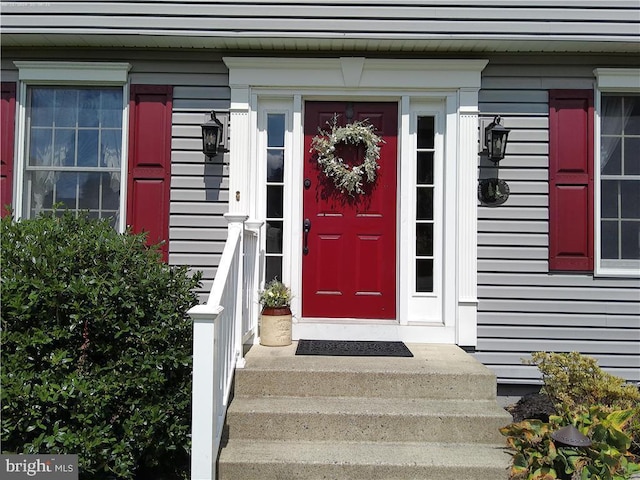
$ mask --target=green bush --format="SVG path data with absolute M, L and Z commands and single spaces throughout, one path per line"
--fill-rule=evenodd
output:
M 570 417 L 551 416 L 548 423 L 536 419 L 513 423 L 501 429 L 501 433 L 506 436 L 508 446 L 515 451 L 509 477 L 514 480 L 624 480 L 629 478 L 632 473 L 640 471 L 636 458 L 628 451 L 632 440 L 624 431 L 633 414 L 631 409 L 609 412 L 597 405 L 582 414 Z M 592 439 L 592 445 L 587 447 L 574 447 L 563 445 L 552 438 L 552 433 L 565 425 L 573 424 L 583 434 Z
M 603 371 L 598 365 L 595 359 L 576 352 L 564 353 L 536 352 L 532 354 L 532 363 L 536 364 L 541 373 L 544 385 L 542 391 L 547 394 L 558 408 L 573 411 L 586 408 L 590 405 L 597 404 L 614 409 L 621 409 L 632 408 L 640 403 L 640 392 L 636 386 L 627 384 L 623 379 Z
M 18 222 L 6 216 L 1 223 L 1 356 L 2 448 L 4 452 L 31 453 L 78 453 L 81 478 L 139 478 L 159 472 L 176 475 L 175 467 L 187 465 L 189 454 L 192 329 L 186 311 L 197 302 L 194 290 L 199 284 L 200 274 L 189 276 L 186 267 L 175 268 L 162 263 L 157 248 L 146 248 L 143 235 L 118 234 L 107 222 L 60 212 Z
M 629 478 L 631 474 L 640 470 L 640 459 L 637 455 L 637 445 L 640 422 L 640 394 L 636 386 L 625 384 L 624 380 L 602 371 L 595 360 L 575 352 L 563 353 L 534 352 L 530 363 L 536 364 L 542 373 L 543 385 L 541 392 L 550 398 L 558 415 L 550 415 L 548 423 L 537 420 L 527 420 L 509 425 L 500 430 L 507 438 L 507 443 L 515 452 L 510 473 L 513 480 L 542 480 L 555 479 L 578 480 L 621 480 Z M 592 446 L 579 448 L 563 446 L 552 439 L 551 433 L 568 424 L 572 424 L 592 440 Z
M 536 364 L 542 374 L 543 384 L 542 392 L 548 395 L 560 415 L 576 415 L 587 412 L 590 406 L 599 405 L 606 411 L 632 409 L 633 414 L 626 428 L 632 439 L 632 451 L 640 454 L 640 390 L 635 385 L 625 384 L 624 379 L 605 372 L 600 368 L 594 358 L 582 355 L 577 352 L 563 353 L 535 352 L 532 356 L 532 363 Z

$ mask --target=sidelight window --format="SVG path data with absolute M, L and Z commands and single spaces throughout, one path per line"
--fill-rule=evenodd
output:
M 284 216 L 284 190 L 285 146 L 285 114 L 271 113 L 267 115 L 266 176 L 266 235 L 265 258 L 265 283 L 275 278 L 282 279 L 283 267 L 283 238 Z
M 417 120 L 416 191 L 416 203 L 415 234 L 416 242 L 415 246 L 416 254 L 415 266 L 416 292 L 433 292 L 434 288 L 434 197 L 435 184 L 434 180 L 435 128 L 435 118 L 431 116 L 419 116 Z

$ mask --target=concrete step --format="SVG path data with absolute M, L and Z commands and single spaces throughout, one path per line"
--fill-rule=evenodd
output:
M 496 382 L 493 373 L 458 347 L 451 345 L 408 345 L 413 354 L 414 358 L 366 357 L 341 357 L 295 356 L 295 342 L 292 346 L 277 348 L 253 346 L 246 357 L 246 368 L 236 371 L 236 396 L 296 396 L 300 397 L 315 396 L 350 396 L 364 398 L 412 398 L 492 400 L 496 398 Z
M 402 398 L 316 397 L 256 397 L 236 396 L 230 406 L 227 415 L 228 435 L 234 439 L 292 440 L 315 441 L 338 441 L 436 442 L 504 444 L 504 438 L 497 430 L 511 422 L 511 416 L 494 401 L 484 400 L 435 400 L 416 398 Z
M 505 442 L 498 429 L 511 421 L 511 416 L 496 403 L 496 382 L 493 373 L 459 348 L 451 345 L 408 345 L 414 358 L 295 356 L 296 343 L 288 347 L 274 348 L 253 346 L 246 356 L 246 366 L 235 373 L 234 397 L 227 412 L 224 438 L 218 462 L 219 480 L 315 479 L 454 480 L 506 480 L 510 455 L 504 450 Z
M 222 450 L 219 461 L 218 472 L 220 480 L 280 480 L 284 479 L 307 480 L 325 479 L 344 480 L 370 480 L 374 479 L 395 480 L 506 480 L 510 456 L 502 449 L 493 445 L 437 444 L 433 443 L 393 442 L 323 442 L 231 440 L 227 448 Z

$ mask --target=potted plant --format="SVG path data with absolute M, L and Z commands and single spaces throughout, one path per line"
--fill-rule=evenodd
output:
M 259 301 L 262 307 L 260 319 L 260 344 L 267 346 L 284 346 L 292 344 L 291 329 L 292 331 L 292 314 L 290 308 L 292 294 L 289 288 L 276 278 L 267 283 L 264 289 L 259 293 Z

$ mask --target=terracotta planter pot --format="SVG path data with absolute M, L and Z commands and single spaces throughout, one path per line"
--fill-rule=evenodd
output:
M 260 319 L 260 344 L 266 346 L 286 346 L 292 344 L 292 314 L 289 307 L 275 308 L 265 307 L 262 311 Z

